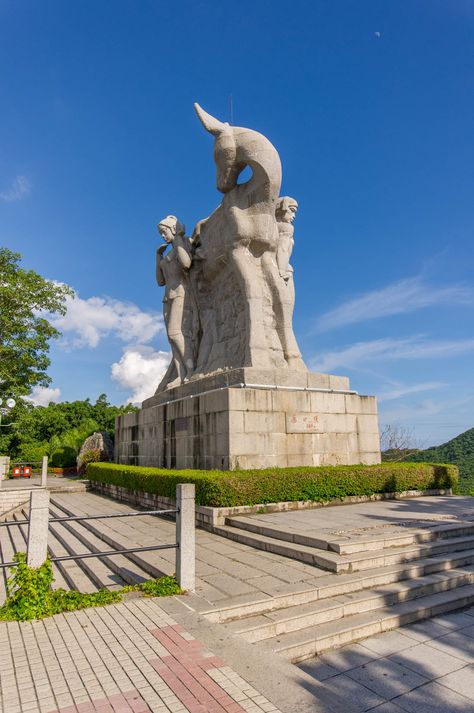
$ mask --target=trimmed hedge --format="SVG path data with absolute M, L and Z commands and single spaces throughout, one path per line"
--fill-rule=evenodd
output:
M 428 463 L 409 463 L 403 462 L 372 465 L 305 467 L 235 471 L 172 470 L 107 463 L 90 463 L 87 467 L 87 476 L 90 480 L 120 486 L 132 491 L 147 492 L 174 499 L 176 484 L 181 483 L 194 483 L 196 487 L 196 504 L 215 507 L 228 507 L 290 501 L 314 501 L 325 502 L 334 498 L 411 490 L 421 490 L 455 488 L 458 481 L 458 470 L 456 466 Z

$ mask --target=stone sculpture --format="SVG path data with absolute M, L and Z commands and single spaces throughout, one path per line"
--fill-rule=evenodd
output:
M 279 234 L 279 240 L 277 252 L 277 262 L 280 275 L 286 284 L 288 292 L 287 298 L 289 314 L 287 318 L 291 324 L 294 309 L 295 295 L 293 272 L 293 268 L 289 263 L 294 244 L 294 230 L 293 223 L 298 207 L 296 200 L 290 197 L 286 196 L 279 199 L 276 211 L 276 216 Z
M 166 242 L 172 244 L 172 250 L 166 255 L 164 245 L 157 252 L 157 282 L 166 285 L 164 315 L 173 355 L 171 364 L 156 392 L 220 370 L 244 367 L 256 367 L 264 369 L 286 368 L 299 372 L 307 372 L 293 332 L 294 289 L 292 271 L 289 261 L 293 244 L 293 220 L 297 207 L 296 200 L 287 197 L 279 198 L 281 183 L 281 165 L 278 153 L 268 139 L 258 132 L 221 122 L 195 104 L 196 113 L 204 127 L 215 138 L 214 155 L 217 171 L 217 188 L 225 197 L 210 217 L 198 222 L 190 239 L 184 238 L 184 228 L 175 217 L 169 216 L 157 226 Z M 238 183 L 239 176 L 248 165 L 252 171 L 252 177 L 244 183 Z
M 159 387 L 159 391 L 166 386 L 173 387 L 185 382 L 191 375 L 194 369 L 193 348 L 193 332 L 192 325 L 194 309 L 191 289 L 188 274 L 192 264 L 189 242 L 185 237 L 185 229 L 175 216 L 169 215 L 158 224 L 158 230 L 165 242 L 157 249 L 156 258 L 156 279 L 159 286 L 166 286 L 163 301 L 163 313 L 169 342 L 172 349 L 172 361 Z M 167 253 L 168 246 L 172 247 Z

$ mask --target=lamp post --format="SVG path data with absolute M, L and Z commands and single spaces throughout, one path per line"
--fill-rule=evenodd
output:
M 0 426 L 6 427 L 12 424 L 2 424 L 2 417 L 9 413 L 9 411 L 15 407 L 16 403 L 15 399 L 8 397 L 5 402 L 5 406 L 3 406 L 3 401 L 0 397 Z
M 5 406 L 3 405 L 3 401 L 0 397 L 0 426 L 7 427 L 13 424 L 1 424 L 2 417 L 9 413 L 9 411 L 15 407 L 16 401 L 10 397 L 5 400 Z M 8 470 L 10 460 L 9 456 L 0 456 L 0 488 L 3 479 Z

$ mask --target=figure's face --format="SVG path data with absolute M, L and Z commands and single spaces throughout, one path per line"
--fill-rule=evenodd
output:
M 288 219 L 289 217 L 289 222 L 292 223 L 296 216 L 296 214 L 298 207 L 296 204 L 290 204 L 287 209 Z
M 293 223 L 298 207 L 296 203 L 284 203 L 281 208 L 280 216 L 279 221 L 287 223 Z
M 171 227 L 161 224 L 158 227 L 159 232 L 165 241 L 165 242 L 169 244 L 173 242 L 174 238 L 175 237 L 171 228 Z

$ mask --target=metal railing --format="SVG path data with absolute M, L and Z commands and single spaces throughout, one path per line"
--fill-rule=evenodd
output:
M 78 560 L 95 557 L 105 557 L 166 549 L 176 549 L 176 576 L 181 589 L 193 591 L 195 587 L 195 486 L 191 484 L 177 484 L 176 489 L 176 499 L 177 507 L 173 509 L 135 511 L 121 513 L 56 517 L 49 517 L 49 491 L 45 490 L 30 493 L 30 517 L 26 519 L 0 522 L 0 527 L 28 526 L 27 549 L 27 564 L 31 567 L 39 567 L 47 559 L 48 549 L 47 545 L 49 524 L 54 523 L 93 520 L 105 520 L 120 517 L 133 517 L 149 515 L 176 514 L 176 543 L 163 544 L 107 550 L 103 551 L 50 557 L 51 563 L 72 560 Z M 15 567 L 18 563 L 14 561 L 0 563 L 0 569 Z
M 2 486 L 2 481 L 8 470 L 16 467 L 33 466 L 41 466 L 40 472 L 41 474 L 41 487 L 46 487 L 48 466 L 48 456 L 43 456 L 42 461 L 18 461 L 12 462 L 4 457 L 0 459 L 0 489 Z M 21 478 L 25 476 L 16 476 L 12 479 Z M 33 476 L 33 468 L 31 474 Z

